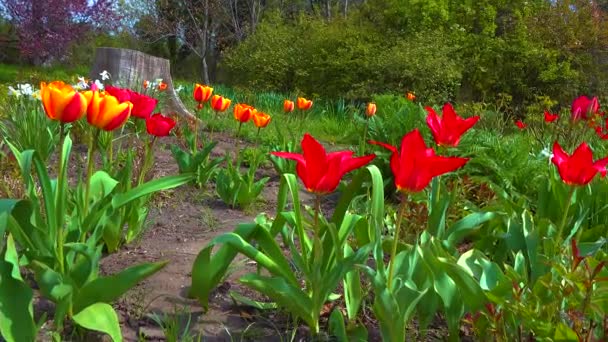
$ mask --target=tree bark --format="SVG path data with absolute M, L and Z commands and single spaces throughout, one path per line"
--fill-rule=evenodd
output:
M 163 108 L 159 109 L 164 113 L 170 113 L 174 112 L 182 116 L 190 118 L 196 118 L 193 114 L 188 111 L 175 91 L 170 70 L 170 61 L 166 59 L 153 56 L 135 50 L 103 47 L 96 48 L 94 64 L 89 75 L 91 79 L 99 79 L 99 74 L 105 70 L 110 74 L 112 83 L 131 88 L 137 90 L 142 88 L 142 84 L 145 79 L 151 81 L 160 78 L 167 84 L 166 94 L 168 95 Z

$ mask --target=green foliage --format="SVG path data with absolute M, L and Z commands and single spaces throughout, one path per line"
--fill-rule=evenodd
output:
M 178 165 L 180 174 L 190 173 L 195 175 L 194 183 L 198 186 L 203 187 L 217 174 L 219 164 L 224 161 L 224 158 L 211 158 L 210 156 L 213 149 L 217 144 L 217 142 L 209 142 L 204 144 L 203 148 L 199 150 L 193 133 L 188 129 L 186 129 L 184 134 L 190 151 L 181 149 L 178 145 L 171 145 L 171 152 Z
M 6 230 L 12 235 L 24 256 L 25 264 L 33 273 L 42 295 L 56 304 L 54 318 L 55 325 L 61 330 L 66 316 L 83 327 L 108 333 L 116 341 L 122 340 L 118 320 L 111 303 L 139 282 L 164 267 L 165 262 L 147 263 L 131 267 L 111 276 L 100 276 L 99 263 L 102 256 L 103 238 L 110 248 L 114 248 L 122 235 L 122 216 L 115 214 L 132 202 L 158 191 L 178 186 L 191 180 L 191 175 L 168 177 L 155 180 L 123 192 L 115 192 L 118 182 L 102 171 L 97 172 L 89 179 L 91 192 L 89 198 L 84 198 L 81 184 L 74 188 L 68 186 L 67 177 L 68 162 L 72 145 L 71 139 L 67 135 L 58 161 L 59 171 L 56 179 L 51 179 L 44 162 L 34 150 L 21 152 L 13 145 L 9 144 L 20 168 L 27 198 L 19 201 L 4 199 L 0 200 L 0 236 Z M 1 278 L 0 288 L 11 285 Z M 85 211 L 86 206 L 85 201 L 90 203 L 90 211 Z M 38 178 L 38 183 L 34 182 L 33 172 Z M 27 310 L 28 305 L 23 305 L 21 310 Z M 10 315 L 19 315 L 18 310 Z M 23 316 L 12 316 L 11 320 Z M 22 300 L 28 300 L 26 295 Z
M 269 180 L 268 176 L 255 181 L 255 174 L 260 164 L 266 156 L 262 154 L 255 154 L 249 161 L 249 169 L 244 174 L 241 170 L 241 165 L 245 158 L 238 157 L 234 164 L 231 160 L 228 160 L 226 168 L 219 171 L 216 177 L 216 191 L 219 196 L 224 202 L 232 207 L 245 208 L 256 202 L 261 193 L 265 185 Z
M 3 112 L 0 116 L 0 136 L 10 140 L 18 149 L 23 151 L 30 149 L 36 150 L 43 160 L 47 160 L 54 151 L 58 143 L 59 125 L 57 121 L 53 121 L 48 119 L 43 110 L 40 100 L 29 94 L 20 92 L 21 87 L 28 87 L 32 91 L 36 90 L 28 84 L 15 85 L 15 90 L 9 90 L 9 95 L 5 102 L 0 105 L 0 109 Z
M 277 216 L 272 221 L 264 215 L 257 216 L 255 224 L 242 224 L 233 232 L 216 237 L 210 245 L 201 250 L 193 266 L 191 293 L 207 308 L 209 292 L 220 280 L 238 252 L 257 262 L 270 275 L 264 275 L 260 272 L 247 274 L 239 279 L 242 283 L 264 294 L 310 326 L 314 334 L 319 334 L 319 316 L 325 303 L 333 297 L 332 293 L 348 272 L 353 271 L 356 264 L 363 263 L 370 251 L 370 245 L 363 246 L 354 252 L 348 252 L 349 239 L 354 229 L 359 229 L 369 235 L 372 229 L 363 216 L 347 212 L 357 188 L 361 186 L 365 173 L 359 173 L 359 177 L 355 180 L 341 198 L 331 219 L 326 219 L 319 211 L 319 202 L 309 218 L 305 216 L 299 198 L 297 180 L 293 174 L 283 174 L 278 196 Z M 383 205 L 381 174 L 374 166 L 368 168 L 374 183 L 374 201 L 370 207 L 370 212 Z M 275 237 L 280 234 L 283 242 L 291 251 L 290 258 L 284 255 Z M 215 254 L 211 255 L 212 248 L 219 243 L 223 245 Z M 293 209 L 287 209 L 288 198 L 292 201 Z M 303 277 L 304 289 L 297 278 Z M 296 246 L 294 236 L 300 241 Z M 257 242 L 256 246 L 251 244 L 252 239 Z

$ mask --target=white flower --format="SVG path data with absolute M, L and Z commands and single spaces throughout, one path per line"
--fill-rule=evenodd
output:
M 8 94 L 9 96 L 20 97 L 22 95 L 20 91 L 16 89 L 11 86 L 9 86 L 8 89 Z
M 159 84 L 163 82 L 163 79 L 161 78 L 159 78 L 154 81 L 156 84 Z
M 30 84 L 18 84 L 17 87 L 21 93 L 22 95 L 26 95 L 28 96 L 32 95 L 34 91 L 32 85 Z
M 175 87 L 175 91 L 179 93 L 180 92 L 183 90 L 183 86 L 181 85 L 179 85 L 176 89 Z
M 31 98 L 38 100 L 41 100 L 40 90 L 38 90 L 34 91 L 31 95 Z
M 88 89 L 89 87 L 87 80 L 83 77 L 78 77 L 78 82 L 76 86 L 77 89 L 81 90 Z
M 95 80 L 95 82 L 94 83 L 98 90 L 103 90 L 104 88 L 103 82 L 102 84 L 99 80 Z
M 110 75 L 107 70 L 102 71 L 99 75 L 101 76 L 102 80 L 102 81 L 110 79 Z
M 544 147 L 543 150 L 541 150 L 538 156 L 539 157 L 542 159 L 543 158 L 548 158 L 548 163 L 551 164 L 551 161 L 553 157 L 553 154 L 550 148 L 548 147 Z

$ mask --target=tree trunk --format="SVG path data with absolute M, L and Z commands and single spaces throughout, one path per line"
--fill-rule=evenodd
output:
M 142 88 L 142 84 L 144 80 L 154 80 L 160 78 L 168 85 L 165 91 L 168 96 L 164 104 L 164 108 L 160 108 L 161 112 L 166 113 L 170 113 L 174 112 L 182 116 L 190 118 L 196 117 L 188 111 L 175 91 L 170 70 L 170 64 L 169 60 L 149 55 L 136 50 L 102 47 L 96 48 L 95 61 L 90 73 L 90 79 L 99 79 L 99 74 L 105 70 L 110 74 L 112 83 L 131 88 L 137 90 Z

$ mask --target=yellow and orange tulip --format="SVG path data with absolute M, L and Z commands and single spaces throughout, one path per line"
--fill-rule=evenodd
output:
M 211 87 L 199 84 L 196 84 L 194 89 L 193 96 L 195 100 L 199 103 L 198 105 L 198 109 L 202 109 L 203 105 L 203 103 L 208 101 L 211 97 L 213 90 Z
M 297 100 L 297 106 L 299 110 L 303 110 L 304 111 L 308 110 L 312 107 L 313 103 L 313 101 L 312 100 L 308 100 L 302 97 L 298 97 Z
M 161 81 L 158 85 L 158 87 L 157 85 L 159 91 L 164 91 L 166 90 L 168 86 L 167 83 Z
M 65 123 L 73 122 L 83 117 L 87 109 L 87 101 L 85 97 L 70 86 L 61 81 L 55 81 L 48 84 L 45 82 L 41 82 L 40 95 L 46 115 L 51 119 Z
M 252 106 L 246 104 L 242 104 L 238 103 L 240 104 L 236 104 L 233 111 L 235 120 L 239 121 L 240 123 L 244 123 L 249 121 L 256 111 Z
M 87 99 L 88 104 L 87 113 L 87 121 L 93 126 L 106 131 L 111 131 L 123 125 L 129 119 L 133 106 L 133 104 L 129 101 L 119 102 L 117 98 L 105 92 L 93 91 L 88 91 L 83 94 Z
M 416 99 L 416 95 L 412 92 L 407 92 L 406 97 L 409 101 L 414 101 Z
M 270 122 L 271 120 L 271 116 L 265 113 L 256 111 L 253 115 L 253 119 L 254 125 L 258 128 L 263 128 L 267 126 Z
M 146 90 L 149 86 L 150 82 L 148 80 L 144 80 L 143 83 L 144 90 L 145 88 Z
M 368 103 L 366 109 L 366 113 L 367 117 L 371 117 L 375 115 L 376 113 L 377 108 L 375 103 Z
M 219 95 L 214 95 L 211 99 L 211 106 L 214 111 L 224 112 L 224 111 L 228 109 L 231 103 L 231 100 L 226 98 Z
M 295 106 L 294 102 L 286 99 L 285 98 L 283 108 L 285 113 L 288 113 L 293 111 Z

